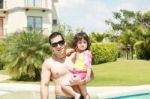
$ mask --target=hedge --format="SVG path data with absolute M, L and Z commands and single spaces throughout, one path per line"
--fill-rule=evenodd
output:
M 91 49 L 93 60 L 92 59 L 93 63 L 94 64 L 99 64 L 109 62 L 116 61 L 117 59 L 117 45 L 114 43 L 94 43 L 91 45 Z

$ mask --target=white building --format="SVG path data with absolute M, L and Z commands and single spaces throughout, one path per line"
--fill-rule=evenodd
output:
M 22 30 L 26 30 L 30 29 L 34 30 L 43 31 L 43 33 L 48 35 L 57 27 L 58 13 L 57 9 L 58 0 L 0 0 L 0 36 L 4 36 L 10 33 L 17 32 L 15 31 Z

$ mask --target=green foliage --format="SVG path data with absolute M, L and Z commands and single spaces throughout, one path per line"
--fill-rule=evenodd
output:
M 149 60 L 150 58 L 150 42 L 148 43 L 147 43 L 143 41 L 139 41 L 137 42 L 136 42 L 134 46 L 135 48 L 136 55 L 138 59 L 144 59 Z
M 146 27 L 150 29 L 150 11 L 146 12 L 140 19 L 140 22 Z
M 67 44 L 67 47 L 72 47 L 72 42 L 74 34 L 71 28 L 71 26 L 64 24 L 60 24 L 58 30 L 58 32 L 62 33 L 64 37 Z
M 104 35 L 99 33 L 92 32 L 90 35 L 91 41 L 92 43 L 101 42 L 103 41 L 104 37 Z
M 67 44 L 67 47 L 72 47 L 72 42 L 74 35 L 73 33 L 67 33 L 65 36 L 65 40 Z
M 150 26 L 149 22 L 150 18 L 149 15 L 150 17 L 150 12 L 147 12 L 143 14 L 139 12 L 130 11 L 126 10 L 121 10 L 118 12 L 113 12 L 114 18 L 114 20 L 106 20 L 106 23 L 111 26 L 114 31 L 118 33 L 119 31 L 118 40 L 116 40 L 120 42 L 117 42 L 122 44 L 127 48 L 125 48 L 128 56 L 128 52 L 127 50 L 129 45 L 130 48 L 128 49 L 133 49 L 133 45 L 138 41 L 144 41 L 144 45 L 148 45 L 149 41 L 150 43 L 149 36 L 150 38 L 149 30 L 150 32 L 149 28 Z M 131 55 L 133 58 L 133 54 Z M 132 50 L 131 53 L 133 53 L 133 52 Z M 148 53 L 147 51 L 146 53 Z M 127 58 L 128 60 L 128 57 Z
M 150 67 L 150 61 L 140 60 L 125 60 L 119 59 L 115 62 L 110 62 L 103 64 L 94 65 L 92 66 L 94 74 L 94 80 L 87 85 L 94 86 L 120 86 L 139 85 L 150 84 L 150 71 L 149 73 Z
M 91 47 L 91 51 L 93 56 L 93 64 L 97 64 L 109 62 L 116 61 L 117 57 L 117 48 L 116 44 L 112 43 L 93 43 Z
M 6 44 L 4 39 L 0 39 L 0 70 L 3 69 L 4 63 L 2 60 L 2 55 L 4 52 L 6 45 Z
M 143 41 L 139 41 L 137 42 L 136 42 L 134 46 L 135 48 L 136 55 L 137 59 L 144 59 L 144 42 Z
M 3 58 L 5 62 L 5 67 L 14 79 L 21 80 L 36 80 L 40 78 L 40 69 L 43 62 L 45 58 L 52 54 L 51 53 L 50 49 L 49 51 L 49 46 L 47 37 L 45 36 L 41 33 L 30 32 L 26 32 L 22 31 L 23 32 L 18 32 L 14 33 L 6 38 L 6 40 L 7 46 L 4 53 L 3 54 Z

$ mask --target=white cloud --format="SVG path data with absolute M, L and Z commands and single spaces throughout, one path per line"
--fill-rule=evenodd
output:
M 108 0 L 104 1 L 98 0 L 60 0 L 60 20 L 64 22 L 69 25 L 71 25 L 73 29 L 79 28 L 80 27 L 84 27 L 84 30 L 88 32 L 97 31 L 102 32 L 109 28 L 107 24 L 106 26 L 105 20 L 112 18 L 112 11 L 118 11 L 121 9 L 125 9 L 135 11 L 148 11 L 150 8 L 150 2 L 147 0 L 115 0 L 119 2 L 111 1 L 109 0 L 109 3 Z
M 59 0 L 60 5 L 60 8 L 64 9 L 62 8 L 73 8 L 74 5 L 80 5 L 85 3 L 87 1 L 85 0 Z

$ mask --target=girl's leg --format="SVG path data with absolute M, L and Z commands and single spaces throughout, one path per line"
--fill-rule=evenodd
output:
M 88 93 L 87 92 L 86 85 L 80 85 L 78 86 L 80 90 L 80 91 L 84 98 L 85 99 L 90 99 L 90 97 Z
M 71 95 L 74 96 L 75 99 L 80 99 L 80 94 L 75 91 L 71 86 L 67 85 L 63 84 L 65 85 L 62 85 L 62 89 Z

